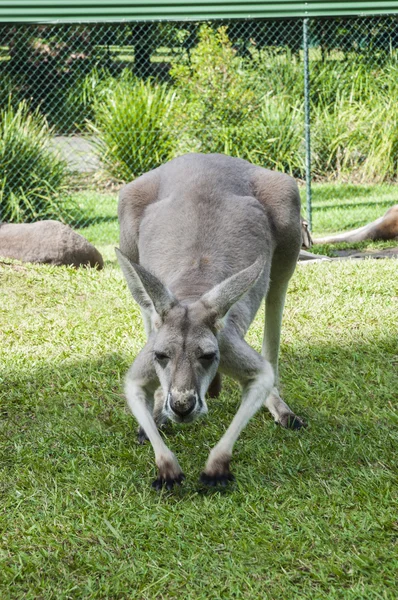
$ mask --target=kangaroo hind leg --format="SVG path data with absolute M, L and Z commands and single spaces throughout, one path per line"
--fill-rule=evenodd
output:
M 306 425 L 290 408 L 281 397 L 278 388 L 279 383 L 278 362 L 283 311 L 288 284 L 290 277 L 290 272 L 284 273 L 273 268 L 274 273 L 271 273 L 271 281 L 265 302 L 265 324 L 262 351 L 264 358 L 270 362 L 274 370 L 275 378 L 275 386 L 265 401 L 265 405 L 268 409 L 274 418 L 275 422 L 286 428 L 298 429 Z

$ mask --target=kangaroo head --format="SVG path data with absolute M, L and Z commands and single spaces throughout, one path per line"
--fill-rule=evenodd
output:
M 263 261 L 259 259 L 249 267 L 218 284 L 196 301 L 188 304 L 178 301 L 167 287 L 156 277 L 140 265 L 132 263 L 120 250 L 116 249 L 119 262 L 133 297 L 150 318 L 152 325 L 152 331 L 148 340 L 155 369 L 164 394 L 163 414 L 175 422 L 188 422 L 207 412 L 205 397 L 206 392 L 217 371 L 220 359 L 220 352 L 218 342 L 218 334 L 231 307 L 246 293 L 259 277 L 263 269 Z

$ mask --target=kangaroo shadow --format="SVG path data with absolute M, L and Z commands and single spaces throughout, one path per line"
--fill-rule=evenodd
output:
M 275 425 L 266 410 L 259 411 L 242 434 L 233 457 L 233 464 L 239 485 L 246 486 L 253 478 L 264 486 L 275 480 L 282 482 L 292 478 L 292 472 L 310 482 L 322 472 L 327 476 L 331 469 L 353 470 L 367 464 L 388 464 L 396 439 L 398 416 L 396 407 L 392 402 L 396 381 L 398 346 L 396 338 L 391 332 L 390 336 L 344 346 L 323 344 L 297 349 L 283 347 L 280 367 L 283 396 L 292 409 L 308 423 L 308 429 L 297 431 L 285 430 Z M 18 465 L 13 448 L 17 445 L 34 444 L 40 434 L 42 456 L 54 455 L 54 439 L 60 440 L 72 457 L 80 456 L 84 468 L 91 469 L 89 460 L 94 448 L 100 447 L 105 460 L 129 480 L 134 476 L 136 488 L 148 486 L 156 471 L 150 445 L 139 446 L 136 435 L 137 425 L 127 409 L 123 393 L 123 378 L 133 359 L 117 353 L 98 358 L 41 365 L 23 372 L 19 369 L 3 373 L 3 390 L 7 390 L 1 411 L 2 431 L 10 451 L 6 456 L 5 465 L 13 469 Z M 165 435 L 166 441 L 181 460 L 188 480 L 196 479 L 177 494 L 190 494 L 194 490 L 206 493 L 215 493 L 196 484 L 199 469 L 203 467 L 210 448 L 216 444 L 233 418 L 240 399 L 239 385 L 225 377 L 222 395 L 209 401 L 209 417 L 190 426 L 174 426 Z M 221 493 L 237 489 L 235 483 Z M 147 477 L 149 464 L 151 477 Z

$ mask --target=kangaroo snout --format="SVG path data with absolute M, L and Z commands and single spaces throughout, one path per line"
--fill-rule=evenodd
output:
M 183 419 L 189 416 L 194 410 L 196 406 L 198 399 L 196 392 L 192 390 L 180 391 L 174 389 L 169 392 L 168 399 L 169 406 L 172 412 L 179 417 Z

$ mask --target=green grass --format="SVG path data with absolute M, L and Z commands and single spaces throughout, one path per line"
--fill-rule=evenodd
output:
M 369 223 L 381 216 L 392 206 L 398 202 L 398 187 L 394 185 L 383 184 L 377 185 L 341 184 L 313 184 L 313 230 L 315 235 L 327 234 L 356 228 Z M 305 190 L 302 191 L 303 212 L 305 212 Z
M 298 268 L 288 294 L 282 343 L 281 366 L 284 397 L 309 424 L 307 431 L 293 432 L 276 427 L 264 409 L 250 422 L 237 444 L 233 461 L 236 483 L 225 492 L 203 491 L 197 482 L 208 452 L 225 430 L 239 402 L 239 386 L 227 379 L 222 397 L 210 402 L 210 417 L 189 427 L 176 427 L 167 439 L 188 476 L 181 489 L 157 494 L 149 486 L 155 475 L 152 449 L 135 444 L 135 421 L 127 412 L 122 393 L 123 374 L 145 341 L 140 317 L 118 269 L 109 264 L 103 271 L 23 265 L 10 261 L 0 262 L 0 329 L 3 343 L 0 348 L 1 504 L 0 595 L 1 599 L 172 599 L 258 598 L 287 600 L 295 598 L 355 599 L 396 598 L 396 574 L 398 566 L 397 475 L 398 414 L 396 410 L 398 297 L 395 261 L 322 263 Z M 249 342 L 259 350 L 263 318 L 258 316 L 248 335 Z
M 96 246 L 103 256 L 106 261 L 116 263 L 116 258 L 114 251 L 114 246 L 118 244 L 119 234 L 119 229 L 117 217 L 117 193 L 102 193 L 90 191 L 84 191 L 71 195 L 71 200 L 77 208 L 80 218 L 81 227 L 77 231 Z
M 398 202 L 398 187 L 393 185 L 313 184 L 313 231 L 314 237 L 356 228 L 371 222 L 384 214 L 387 209 Z M 105 194 L 87 191 L 72 195 L 72 200 L 82 218 L 83 223 L 92 223 L 78 231 L 97 247 L 109 263 L 115 263 L 114 246 L 118 244 L 117 199 L 117 193 Z M 348 247 L 360 250 L 380 249 L 397 245 L 395 241 L 388 242 L 368 242 L 352 244 Z M 330 246 L 317 246 L 312 250 L 322 253 L 333 254 L 333 250 L 347 248 L 346 243 Z M 305 214 L 305 188 L 301 187 L 303 214 Z

